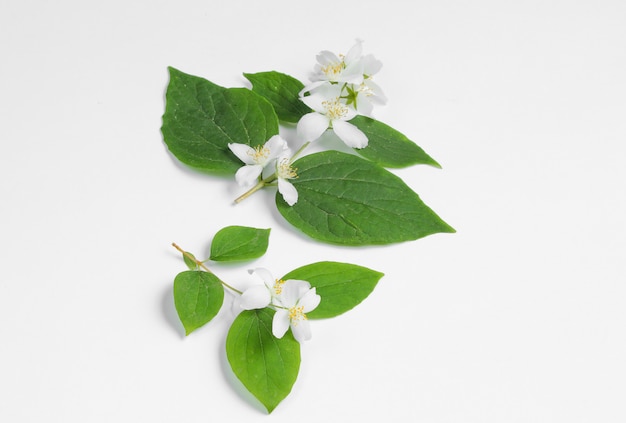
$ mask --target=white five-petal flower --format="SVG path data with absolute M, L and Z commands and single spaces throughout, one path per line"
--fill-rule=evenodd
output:
M 245 165 L 236 172 L 235 179 L 240 186 L 250 186 L 256 181 L 266 167 L 284 153 L 288 148 L 287 142 L 279 135 L 275 135 L 268 140 L 263 146 L 258 146 L 254 148 L 248 145 L 239 143 L 229 143 L 228 147 Z
M 300 280 L 286 280 L 282 286 L 282 291 L 279 297 L 280 305 L 277 309 L 273 319 L 272 330 L 274 336 L 281 339 L 290 327 L 295 338 L 298 342 L 302 342 L 311 338 L 311 329 L 306 314 L 314 309 L 320 304 L 321 298 L 316 292 L 316 288 L 312 288 L 308 282 Z
M 297 125 L 298 136 L 305 140 L 313 141 L 320 137 L 329 127 L 332 128 L 336 135 L 347 145 L 354 148 L 362 148 L 367 146 L 368 142 L 367 136 L 359 129 L 348 121 L 357 115 L 357 111 L 350 105 L 345 104 L 341 97 L 341 87 L 338 85 L 325 85 L 317 88 L 308 96 L 301 97 L 301 101 L 315 111 L 302 116 Z
M 364 73 L 363 64 L 360 59 L 362 55 L 362 41 L 357 40 L 356 44 L 350 49 L 346 55 L 336 55 L 335 53 L 325 50 L 320 52 L 316 57 L 317 61 L 314 71 L 310 78 L 312 82 L 324 81 L 357 84 L 362 82 Z

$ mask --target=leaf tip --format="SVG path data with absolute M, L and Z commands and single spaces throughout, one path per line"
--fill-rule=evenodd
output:
M 442 231 L 444 233 L 455 233 L 457 232 L 456 229 L 455 229 L 446 223 L 444 221 L 445 227 Z
M 431 163 L 428 163 L 433 167 L 434 167 L 438 169 L 442 169 L 442 167 L 438 162 L 431 158 Z

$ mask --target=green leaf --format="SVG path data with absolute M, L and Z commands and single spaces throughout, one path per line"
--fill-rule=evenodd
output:
M 442 167 L 418 146 L 401 133 L 387 125 L 381 122 L 371 118 L 363 116 L 357 116 L 349 121 L 359 128 L 368 137 L 368 146 L 362 149 L 354 149 L 358 154 L 382 166 L 392 168 L 401 168 L 418 164 L 425 164 L 440 168 Z
M 218 312 L 222 306 L 224 295 L 224 291 L 221 282 L 216 276 L 211 273 L 200 271 L 185 271 L 177 275 L 174 281 L 174 296 L 175 306 L 181 321 L 185 329 L 187 335 L 210 321 Z
M 182 255 L 184 262 L 190 270 L 195 271 L 193 270 L 198 270 L 198 265 L 196 261 L 194 261 L 195 257 L 192 253 L 187 252 L 182 254 Z M 191 256 L 192 257 L 194 258 L 192 260 Z
M 298 202 L 290 207 L 277 192 L 276 201 L 278 209 L 286 220 L 312 238 L 329 243 L 347 245 L 370 245 L 387 244 L 418 239 L 431 234 L 455 231 L 439 217 L 398 177 L 376 164 L 353 155 L 334 151 L 326 151 L 305 156 L 295 162 L 293 166 L 298 169 L 298 178 L 291 181 L 298 191 Z
M 245 72 L 244 75 L 252 84 L 252 90 L 267 99 L 273 106 L 279 119 L 286 122 L 296 123 L 304 115 L 312 111 L 311 109 L 299 100 L 299 92 L 304 88 L 304 84 L 298 80 L 288 75 L 274 71 L 251 74 Z
M 228 226 L 217 232 L 212 241 L 210 259 L 214 261 L 232 261 L 247 260 L 257 258 L 263 255 L 267 251 L 270 229 L 259 229 L 250 227 L 238 226 Z
M 278 134 L 278 119 L 270 103 L 262 97 L 245 88 L 224 88 L 202 78 L 186 74 L 170 67 L 170 79 L 166 94 L 166 106 L 161 130 L 166 144 L 176 158 L 187 165 L 210 173 L 221 174 L 232 174 L 244 164 L 228 149 L 228 143 L 241 143 L 253 146 L 262 145 L 272 136 Z
M 250 310 L 241 312 L 234 321 L 228 333 L 226 341 L 226 354 L 231 367 L 234 373 L 243 384 L 265 407 L 269 413 L 289 394 L 297 378 L 300 364 L 300 346 L 289 330 L 281 339 L 275 338 L 272 333 L 272 319 L 275 312 L 268 308 L 258 310 Z
M 308 281 L 312 287 L 316 287 L 316 291 L 321 297 L 321 301 L 318 307 L 307 314 L 307 318 L 314 319 L 335 317 L 353 308 L 364 300 L 374 289 L 383 274 L 365 267 L 344 263 L 326 261 L 315 263 L 301 267 L 290 272 L 282 278 L 282 280 L 295 279 Z

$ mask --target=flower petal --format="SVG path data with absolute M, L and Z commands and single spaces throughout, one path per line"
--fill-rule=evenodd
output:
M 333 129 L 336 135 L 347 145 L 353 148 L 365 148 L 368 144 L 368 140 L 366 135 L 362 131 L 352 124 L 344 121 L 337 120 L 333 122 Z
M 373 105 L 371 101 L 369 100 L 372 98 L 364 95 L 360 94 L 358 95 L 356 102 L 358 114 L 371 117 L 372 115 L 373 109 Z
M 267 163 L 264 168 L 262 172 L 261 177 L 264 179 L 269 177 L 275 173 L 276 173 L 276 171 L 277 159 L 273 159 L 272 161 Z
M 298 303 L 299 305 L 304 307 L 303 310 L 306 314 L 307 313 L 313 310 L 320 304 L 321 300 L 320 295 L 316 294 L 316 288 L 314 287 L 307 291 L 301 298 Z
M 303 297 L 310 289 L 310 283 L 306 281 L 300 280 L 290 280 L 285 281 L 283 285 L 282 290 L 280 297 L 282 305 L 287 308 L 293 307 L 297 305 L 301 297 Z
M 326 110 L 323 104 L 324 101 L 336 99 L 342 95 L 342 86 L 338 84 L 334 84 L 326 83 L 328 84 L 323 84 L 318 87 L 312 95 L 316 95 L 321 96 L 319 101 L 320 109 L 323 113 Z
M 269 289 L 273 289 L 275 282 L 276 282 L 273 276 L 267 269 L 263 268 L 256 268 L 248 272 L 250 273 L 257 276 L 264 282 L 265 286 Z
M 277 338 L 282 338 L 288 329 L 290 324 L 289 318 L 288 311 L 283 309 L 278 309 L 275 313 L 273 318 L 272 327 L 272 331 L 273 335 Z
M 248 186 L 253 184 L 261 173 L 263 169 L 263 166 L 255 164 L 247 165 L 242 167 L 236 172 L 235 177 L 236 182 L 241 186 Z
M 256 309 L 260 309 L 265 307 L 269 305 L 271 301 L 271 295 L 266 286 L 258 285 L 249 288 L 241 295 L 240 300 L 241 307 L 246 310 Z
M 256 163 L 253 158 L 255 151 L 253 148 L 248 145 L 239 143 L 229 143 L 228 146 L 231 151 L 243 162 L 248 165 L 252 165 Z
M 386 104 L 387 100 L 387 98 L 378 84 L 377 84 L 370 79 L 369 79 L 365 82 L 367 86 L 370 90 L 371 90 L 373 94 L 370 98 L 372 101 L 376 101 L 380 104 Z
M 352 47 L 350 49 L 346 54 L 344 58 L 344 63 L 348 64 L 360 59 L 362 55 L 362 45 L 363 41 L 359 39 L 357 39 L 355 45 Z
M 326 50 L 319 52 L 319 54 L 315 57 L 318 62 L 318 63 L 324 66 L 331 64 L 340 63 L 341 61 L 338 56 L 334 53 L 330 51 Z
M 311 339 L 312 335 L 309 321 L 305 319 L 297 321 L 295 324 L 291 324 L 292 333 L 297 341 L 301 343 Z
M 300 97 L 300 100 L 307 106 L 316 112 L 320 113 L 324 113 L 325 109 L 322 103 L 328 99 L 326 97 L 316 92 L 316 93 L 308 96 Z M 325 84 L 320 84 L 314 88 L 319 88 Z
M 329 84 L 329 82 L 325 80 L 319 80 L 321 81 L 316 81 L 309 84 L 302 89 L 299 93 L 299 97 L 303 97 L 304 94 L 313 90 L 325 84 Z
M 319 113 L 313 112 L 305 115 L 300 119 L 297 125 L 297 133 L 300 138 L 306 141 L 313 141 L 320 137 L 329 127 L 330 120 L 326 116 Z
M 269 163 L 272 160 L 278 157 L 285 152 L 288 148 L 287 142 L 279 135 L 274 135 L 265 143 L 264 147 L 266 147 L 270 150 L 270 154 L 266 159 L 265 163 Z
M 279 178 L 278 181 L 278 190 L 281 194 L 286 203 L 290 206 L 292 206 L 297 202 L 298 198 L 298 193 L 295 187 L 290 182 L 285 179 Z
M 345 114 L 340 120 L 347 121 L 351 120 L 353 118 L 358 114 L 355 108 L 351 105 L 347 105 L 347 110 Z
M 382 67 L 382 62 L 374 57 L 374 56 L 370 54 L 362 57 L 363 69 L 363 73 L 371 77 L 373 75 L 379 72 Z
M 359 85 L 363 80 L 363 65 L 361 61 L 357 61 L 347 65 L 337 80 L 340 82 L 345 82 Z

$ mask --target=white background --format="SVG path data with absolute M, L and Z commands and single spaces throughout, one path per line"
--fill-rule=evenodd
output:
M 626 422 L 626 264 L 626 169 L 626 3 L 617 0 L 443 1 L 180 1 L 64 1 L 4 0 L 0 5 L 0 260 L 0 422 L 148 422 L 297 421 L 534 422 Z M 261 192 L 235 207 L 231 200 L 241 192 L 233 180 L 202 175 L 179 164 L 166 150 L 160 132 L 168 65 L 228 87 L 247 85 L 241 73 L 277 70 L 305 81 L 320 49 L 346 53 L 357 37 L 363 39 L 365 53 L 372 53 L 385 64 L 377 79 L 390 100 L 375 116 L 410 137 L 444 166 L 441 170 L 422 165 L 395 171 L 457 232 L 386 247 L 340 248 L 311 241 L 286 224 L 273 207 L 273 191 Z M 267 255 L 243 266 L 215 266 L 214 271 L 234 284 L 248 282 L 247 268 L 263 266 L 280 275 L 302 265 L 326 259 L 360 264 L 386 273 L 373 294 L 353 311 L 334 319 L 313 322 L 313 339 L 303 346 L 301 372 L 292 392 L 269 417 L 233 378 L 224 357 L 224 341 L 232 316 L 226 309 L 211 323 L 186 338 L 176 315 L 171 292 L 174 275 L 185 269 L 171 242 L 204 257 L 216 230 L 232 224 L 273 228 Z

